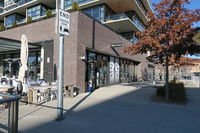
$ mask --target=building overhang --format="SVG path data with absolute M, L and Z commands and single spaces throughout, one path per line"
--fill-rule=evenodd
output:
M 123 18 L 125 19 L 114 20 L 110 20 L 106 22 L 102 23 L 104 24 L 108 27 L 114 31 L 118 33 L 122 33 L 135 31 L 136 32 L 141 30 L 128 18 Z
M 114 12 L 119 13 L 123 13 L 127 11 L 132 11 L 134 10 L 142 20 L 145 24 L 149 21 L 148 20 L 146 16 L 142 11 L 142 10 L 139 6 L 135 1 L 136 0 L 92 0 L 94 1 L 90 1 L 86 3 L 81 4 L 81 3 L 79 4 L 80 8 L 80 9 L 84 9 L 94 6 L 102 4 L 105 4 L 109 6 Z M 70 11 L 72 8 L 70 7 L 66 9 Z M 148 8 L 148 7 L 147 5 L 147 9 L 151 9 L 150 8 L 150 7 Z M 148 4 L 148 2 L 144 3 L 147 4 Z
M 135 0 L 101 0 L 105 3 L 113 10 L 117 13 L 122 13 L 128 11 L 132 11 L 134 10 L 142 20 L 145 24 L 149 21 L 148 20 L 146 16 L 142 11 L 142 10 Z
M 2 54 L 6 52 L 17 51 L 19 51 L 21 48 L 21 41 L 12 39 L 4 38 L 0 37 L 0 54 Z M 40 44 L 30 43 L 29 41 L 28 45 L 29 49 L 36 49 L 41 47 L 41 46 Z

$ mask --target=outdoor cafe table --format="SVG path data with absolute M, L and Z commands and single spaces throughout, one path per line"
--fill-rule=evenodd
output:
M 37 104 L 38 103 L 38 99 L 37 96 L 38 90 L 41 92 L 43 92 L 48 89 L 50 88 L 51 91 L 57 91 L 57 85 L 46 85 L 44 86 L 35 86 L 29 87 L 28 102 L 33 104 Z

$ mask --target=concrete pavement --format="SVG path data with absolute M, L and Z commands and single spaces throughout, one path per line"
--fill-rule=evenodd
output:
M 64 102 L 65 108 L 65 119 L 62 121 L 53 121 L 56 117 L 56 101 L 49 102 L 41 106 L 35 107 L 25 105 L 20 107 L 19 130 L 23 133 L 45 133 L 43 132 L 54 133 L 66 132 L 73 133 L 120 133 L 124 132 L 125 133 L 199 133 L 200 131 L 200 89 L 194 88 L 187 89 L 189 101 L 188 105 L 180 105 L 174 104 L 160 103 L 152 101 L 152 97 L 155 92 L 155 88 L 148 85 L 144 85 L 144 83 L 137 83 L 133 84 L 115 85 L 113 86 L 100 88 L 91 94 L 82 94 L 75 98 L 74 99 L 66 98 Z

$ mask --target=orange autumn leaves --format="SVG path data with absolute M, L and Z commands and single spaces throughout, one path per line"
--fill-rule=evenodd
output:
M 193 28 L 192 25 L 196 22 L 200 21 L 200 9 L 194 10 L 189 10 L 185 8 L 185 4 L 189 4 L 189 0 L 163 0 L 157 4 L 158 5 L 154 4 L 155 8 L 154 13 L 148 13 L 149 23 L 148 21 L 147 28 L 145 31 L 138 32 L 135 34 L 139 37 L 139 41 L 137 43 L 125 48 L 125 52 L 133 54 L 143 54 L 151 51 L 151 57 L 149 57 L 150 61 L 160 63 L 164 63 L 166 54 L 169 58 L 170 64 L 184 64 L 183 61 L 187 62 L 190 60 L 185 58 L 187 57 L 182 57 L 182 55 L 189 54 L 195 54 L 200 53 L 200 48 L 192 39 L 195 34 L 200 31 L 200 28 Z M 179 60 L 179 63 L 175 62 Z

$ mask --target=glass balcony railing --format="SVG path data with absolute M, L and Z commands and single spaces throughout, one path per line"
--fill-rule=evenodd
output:
M 116 14 L 114 15 L 108 16 L 106 17 L 106 21 L 109 21 L 123 19 L 128 18 L 128 16 L 124 14 Z
M 16 2 L 17 6 L 17 7 L 25 4 L 34 0 L 20 0 Z
M 69 1 L 71 0 L 66 0 L 66 6 L 65 6 L 67 10 L 67 8 L 71 8 L 73 2 L 77 2 L 80 6 L 81 5 L 91 2 L 96 0 L 75 0 Z
M 25 17 L 24 19 L 17 20 L 16 23 L 18 24 L 26 22 L 26 21 Z
M 106 18 L 106 22 L 117 20 L 129 18 L 131 20 L 135 25 L 136 26 L 142 31 L 146 28 L 145 27 L 142 23 L 143 22 L 141 22 L 137 19 L 132 20 L 131 18 L 130 18 L 125 14 L 114 14 L 116 15 L 107 16 Z
M 10 5 L 7 5 L 5 8 L 4 6 L 4 11 L 2 12 L 8 11 L 15 8 L 30 2 L 34 0 L 20 0 L 18 1 L 17 1 L 14 3 Z

